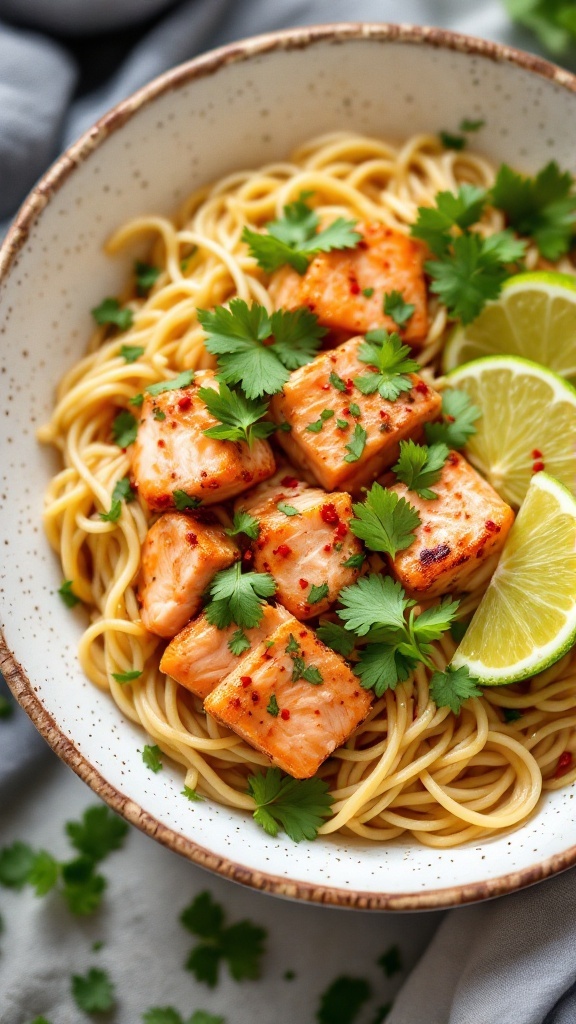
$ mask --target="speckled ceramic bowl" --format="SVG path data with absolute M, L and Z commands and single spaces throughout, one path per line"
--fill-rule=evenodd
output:
M 129 266 L 103 257 L 102 246 L 109 233 L 129 217 L 151 211 L 171 212 L 194 187 L 230 171 L 286 156 L 295 145 L 318 133 L 347 128 L 399 139 L 408 133 L 454 128 L 464 116 L 486 120 L 477 145 L 496 162 L 504 160 L 533 172 L 554 155 L 561 165 L 576 172 L 576 78 L 543 61 L 505 48 L 437 30 L 378 25 L 341 25 L 285 32 L 235 44 L 169 72 L 111 111 L 58 160 L 25 202 L 0 252 L 0 325 L 3 399 L 1 608 L 4 632 L 2 665 L 14 693 L 52 747 L 104 800 L 144 831 L 203 866 L 254 887 L 287 896 L 345 906 L 397 910 L 447 906 L 503 893 L 529 884 L 576 863 L 576 826 L 571 788 L 547 796 L 528 825 L 506 836 L 444 853 L 400 842 L 384 847 L 334 837 L 296 846 L 282 836 L 272 840 L 246 816 L 208 802 L 192 805 L 178 797 L 183 782 L 177 770 L 151 775 L 141 761 L 142 732 L 123 719 L 113 702 L 84 679 L 74 654 L 83 624 L 55 595 L 62 576 L 41 527 L 42 494 L 57 460 L 35 442 L 35 428 L 48 417 L 56 381 L 82 354 L 91 329 L 89 310 L 106 294 L 115 294 Z

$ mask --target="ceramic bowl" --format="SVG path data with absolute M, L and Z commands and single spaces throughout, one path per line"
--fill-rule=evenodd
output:
M 319 133 L 345 128 L 400 140 L 409 133 L 453 128 L 464 117 L 486 120 L 476 144 L 490 159 L 533 172 L 554 156 L 563 167 L 576 171 L 576 78 L 542 60 L 500 46 L 432 29 L 379 25 L 338 25 L 289 31 L 236 43 L 172 70 L 108 113 L 55 163 L 23 205 L 0 252 L 0 323 L 3 400 L 1 592 L 4 670 L 14 693 L 52 747 L 107 803 L 148 834 L 197 863 L 247 885 L 281 895 L 345 906 L 398 910 L 448 906 L 507 892 L 544 878 L 576 862 L 576 836 L 571 787 L 547 796 L 527 825 L 512 834 L 443 852 L 400 841 L 383 847 L 334 836 L 296 846 L 282 835 L 272 840 L 247 816 L 209 802 L 192 805 L 178 796 L 183 780 L 177 769 L 151 775 L 141 760 L 142 732 L 123 718 L 114 703 L 84 678 L 75 656 L 82 625 L 80 613 L 70 614 L 56 594 L 62 575 L 40 525 L 43 491 L 57 464 L 54 456 L 35 441 L 35 430 L 48 416 L 57 380 L 83 353 L 91 331 L 90 310 L 105 295 L 115 293 L 128 272 L 128 263 L 103 256 L 103 241 L 127 218 L 154 211 L 170 214 L 193 188 L 236 169 L 286 157 L 294 146 Z

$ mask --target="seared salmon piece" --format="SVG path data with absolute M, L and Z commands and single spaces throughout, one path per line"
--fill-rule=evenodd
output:
M 467 461 L 462 455 L 453 451 L 449 455 L 439 480 L 430 488 L 438 495 L 437 499 L 423 499 L 400 482 L 390 488 L 410 502 L 420 515 L 421 525 L 417 528 L 414 542 L 390 561 L 390 571 L 412 597 L 429 598 L 464 589 L 467 581 L 485 560 L 501 551 L 514 518 L 513 511 Z
M 424 250 L 422 245 L 405 234 L 379 223 L 363 223 L 355 226 L 364 237 L 356 248 L 316 254 L 303 275 L 299 275 L 293 268 L 283 267 L 273 275 L 268 289 L 277 308 L 292 308 L 306 306 L 315 313 L 321 326 L 356 334 L 380 328 L 398 332 L 405 341 L 416 347 L 423 344 L 428 331 L 427 292 L 423 268 Z M 405 302 L 414 305 L 414 312 L 404 327 L 399 328 L 390 316 L 384 315 L 384 296 L 394 291 L 400 292 Z
M 291 468 L 284 464 L 278 468 L 271 477 L 244 494 L 235 502 L 235 512 L 242 509 L 257 517 L 259 508 L 264 508 L 270 499 L 291 501 L 296 495 L 301 493 L 310 486 L 307 482 L 297 478 Z
M 231 672 L 241 664 L 244 658 L 264 640 L 283 622 L 289 620 L 298 625 L 282 606 L 263 605 L 263 616 L 259 625 L 243 631 L 251 646 L 237 656 L 230 651 L 229 643 L 238 627 L 234 624 L 224 629 L 211 625 L 203 613 L 174 637 L 166 649 L 160 663 L 160 670 L 170 676 L 197 696 L 203 699 Z
M 358 349 L 365 339 L 357 336 L 335 349 L 320 354 L 310 363 L 293 372 L 281 392 L 272 399 L 270 413 L 277 424 L 288 422 L 291 427 L 290 432 L 278 431 L 275 436 L 293 463 L 306 473 L 310 474 L 327 490 L 341 489 L 357 494 L 362 486 L 368 485 L 397 460 L 400 440 L 410 438 L 417 440 L 422 436 L 424 424 L 437 418 L 441 410 L 441 397 L 416 374 L 408 374 L 413 383 L 413 389 L 403 393 L 393 402 L 382 399 L 378 392 L 366 396 L 354 385 L 354 378 L 370 373 L 370 367 L 358 359 Z
M 277 584 L 276 598 L 298 619 L 303 620 L 314 617 L 324 612 L 335 602 L 342 587 L 354 583 L 359 574 L 360 568 L 346 567 L 344 563 L 352 556 L 362 554 L 362 545 L 349 529 L 350 520 L 353 516 L 351 497 L 345 492 L 327 493 L 319 489 L 311 488 L 291 498 L 269 500 L 268 505 L 259 507 L 260 533 L 253 545 L 255 571 L 271 573 Z
M 173 637 L 200 609 L 203 593 L 215 574 L 240 558 L 239 549 L 220 527 L 203 524 L 183 512 L 168 512 L 160 517 L 148 531 L 142 549 L 138 596 L 141 603 L 141 618 L 146 629 L 160 636 Z
M 234 730 L 248 743 L 269 757 L 273 763 L 295 778 L 309 778 L 335 748 L 343 744 L 368 713 L 371 701 L 367 691 L 362 689 L 357 678 L 342 658 L 323 644 L 312 630 L 292 620 L 280 625 L 265 642 L 258 645 L 212 692 L 204 702 L 205 710 L 223 724 Z
M 175 506 L 174 491 L 182 491 L 206 505 L 228 500 L 270 476 L 275 471 L 275 462 L 269 443 L 264 440 L 256 440 L 251 448 L 242 441 L 233 442 L 206 437 L 203 431 L 217 423 L 197 394 L 200 387 L 218 388 L 213 371 L 197 371 L 193 384 L 186 387 L 163 392 L 154 397 L 145 392 L 137 438 L 132 447 L 132 470 L 139 493 L 152 508 L 163 510 Z

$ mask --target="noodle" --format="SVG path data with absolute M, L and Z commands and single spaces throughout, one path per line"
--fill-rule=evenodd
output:
M 47 488 L 44 522 L 49 541 L 60 557 L 65 578 L 74 580 L 74 591 L 90 610 L 91 621 L 79 644 L 81 668 L 98 688 L 109 691 L 124 716 L 141 725 L 162 751 L 185 769 L 186 784 L 220 803 L 250 811 L 254 806 L 246 785 L 247 776 L 270 761 L 205 714 L 201 701 L 158 670 L 161 643 L 141 626 L 135 582 L 150 516 L 137 500 L 124 506 L 118 523 L 104 522 L 97 513 L 109 509 L 114 482 L 129 472 L 129 457 L 109 440 L 112 416 L 148 385 L 187 369 L 212 367 L 195 310 L 221 304 L 235 296 L 272 308 L 261 272 L 241 241 L 242 230 L 281 217 L 283 207 L 305 191 L 314 192 L 319 216 L 367 219 L 406 231 L 420 204 L 432 204 L 436 193 L 468 182 L 489 188 L 495 175 L 491 164 L 468 152 L 444 151 L 434 136 L 416 135 L 398 148 L 373 138 L 337 133 L 307 142 L 289 161 L 234 174 L 190 196 L 174 223 L 160 216 L 140 217 L 120 228 L 107 245 L 111 255 L 143 241 L 151 247 L 150 261 L 162 269 L 147 298 L 123 297 L 134 315 L 132 326 L 121 336 L 124 344 L 143 346 L 144 354 L 131 364 L 118 354 L 118 337 L 108 338 L 104 327 L 97 328 L 85 357 L 62 379 L 52 420 L 40 431 L 40 439 L 58 447 L 65 466 Z M 410 679 L 375 701 L 366 720 L 318 771 L 334 795 L 333 816 L 320 827 L 320 834 L 339 832 L 380 843 L 408 833 L 421 843 L 443 849 L 520 825 L 533 813 L 542 791 L 556 789 L 576 780 L 576 766 L 557 778 L 558 756 L 576 751 L 576 660 L 570 653 L 550 669 L 524 684 L 486 689 L 482 697 L 468 700 L 459 717 L 433 703 L 428 692 L 429 669 L 420 664 Z M 430 330 L 418 359 L 430 381 L 446 330 L 446 310 L 433 298 L 430 304 Z M 461 602 L 460 614 L 467 616 L 476 608 L 495 565 L 484 565 Z M 435 645 L 434 662 L 440 670 L 449 663 L 455 647 L 448 634 Z M 482 221 L 481 231 L 489 233 L 502 227 L 501 215 L 494 211 Z M 133 683 L 119 684 L 112 673 L 143 672 Z M 524 712 L 516 720 L 502 721 L 502 709 Z M 369 563 L 375 571 L 385 563 L 373 554 Z M 528 251 L 527 266 L 535 266 L 537 251 Z

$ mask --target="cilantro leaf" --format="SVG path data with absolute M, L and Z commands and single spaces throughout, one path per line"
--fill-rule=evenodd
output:
M 463 666 L 455 670 L 448 667 L 444 672 L 438 671 L 434 672 L 430 680 L 430 694 L 437 707 L 449 707 L 454 714 L 459 714 L 463 701 L 471 697 L 481 696 L 482 692 L 478 685 L 478 680 L 470 676 L 467 666 Z
M 362 551 L 361 553 L 355 554 L 351 556 L 341 563 L 342 567 L 357 569 L 361 569 L 366 558 L 366 553 Z
M 315 1017 L 318 1024 L 353 1024 L 362 1006 L 370 997 L 372 993 L 368 980 L 346 976 L 341 976 L 330 985 L 321 996 L 320 1005 Z
M 377 371 L 354 379 L 354 383 L 363 394 L 372 394 L 377 391 L 386 400 L 395 401 L 401 393 L 412 389 L 413 383 L 406 374 L 416 372 L 420 367 L 416 361 L 408 357 L 411 350 L 409 346 L 403 344 L 397 333 L 390 334 L 382 328 L 366 333 L 366 341 L 359 346 L 358 353 L 359 360 L 375 367 Z
M 504 281 L 510 274 L 507 265 L 518 261 L 524 255 L 525 243 L 516 240 L 507 229 L 485 238 L 474 232 L 468 232 L 453 239 L 449 250 L 445 251 L 440 259 L 425 262 L 425 269 L 432 279 L 431 290 L 444 302 L 451 317 L 460 319 L 464 325 L 476 318 L 487 301 L 498 296 Z
M 13 715 L 14 711 L 14 705 L 11 700 L 2 694 L 0 694 L 0 719 L 8 719 Z
M 378 965 L 382 967 L 387 978 L 391 977 L 403 970 L 402 956 L 398 945 L 394 944 L 376 961 Z
M 292 656 L 293 664 L 293 668 L 291 680 L 293 682 L 303 679 L 313 685 L 319 685 L 324 682 L 323 677 L 317 666 L 311 665 L 307 666 L 304 660 L 301 656 Z
M 441 129 L 438 134 L 441 142 L 445 148 L 461 151 L 466 147 L 467 141 L 465 137 L 461 135 L 457 135 Z
M 452 239 L 452 233 L 455 228 L 462 231 L 470 227 L 481 218 L 487 199 L 487 192 L 483 189 L 467 183 L 460 186 L 456 194 L 446 191 L 438 193 L 435 198 L 436 207 L 418 207 L 418 216 L 411 228 L 411 235 L 424 241 L 432 253 L 438 256 L 445 256 Z
M 142 751 L 142 759 L 145 765 L 155 774 L 162 770 L 163 766 L 161 758 L 161 751 L 158 745 L 150 745 L 146 744 Z
M 223 531 L 230 536 L 234 536 L 240 533 L 244 534 L 253 540 L 257 540 L 260 530 L 260 526 L 258 520 L 241 507 L 234 514 L 232 527 L 227 528 Z
M 250 253 L 264 270 L 269 273 L 288 263 L 301 274 L 305 272 L 312 256 L 318 252 L 326 252 L 336 249 L 354 248 L 361 240 L 362 236 L 355 229 L 355 222 L 340 218 L 318 233 L 319 217 L 307 204 L 302 197 L 288 204 L 283 209 L 284 217 L 266 224 L 267 233 L 257 232 L 245 227 L 241 239 L 248 244 Z
M 106 513 L 99 513 L 100 519 L 104 521 L 115 522 L 120 518 L 123 500 L 129 503 L 135 500 L 135 494 L 131 487 L 130 478 L 124 477 L 116 482 L 112 492 L 110 510 Z
M 322 337 L 327 333 L 327 328 L 319 326 L 317 316 L 304 306 L 293 310 L 276 310 L 270 317 L 271 334 L 274 340 L 271 347 L 274 354 L 287 370 L 294 370 L 312 361 L 315 357 L 318 351 Z
M 281 501 L 276 504 L 277 509 L 288 517 L 297 516 L 302 514 L 295 506 L 285 502 Z
M 143 1024 L 184 1024 L 182 1016 L 173 1007 L 153 1007 L 146 1011 L 142 1017 Z
M 27 879 L 28 883 L 34 887 L 37 896 L 43 896 L 53 889 L 58 880 L 59 874 L 59 865 L 55 858 L 48 851 L 41 850 L 35 856 Z
M 576 18 L 574 9 L 573 0 L 504 0 L 504 5 L 511 18 L 524 25 L 536 34 L 541 44 L 556 55 L 560 55 L 566 52 L 576 36 Z
M 337 623 L 321 621 L 316 630 L 317 637 L 327 646 L 336 652 L 347 658 L 351 655 L 355 647 L 355 643 L 354 639 L 348 631 Z
M 481 415 L 481 410 L 472 403 L 467 393 L 458 389 L 447 389 L 442 396 L 442 422 L 425 424 L 425 434 L 428 444 L 443 443 L 453 450 L 464 447 L 467 441 L 476 431 L 474 423 Z
M 272 693 L 269 700 L 268 704 L 266 708 L 267 713 L 274 717 L 278 716 L 280 709 L 277 701 L 276 694 Z
M 225 1020 L 223 1017 L 214 1015 L 202 1010 L 196 1010 L 185 1024 L 225 1024 Z
M 506 214 L 509 223 L 518 233 L 532 237 L 544 258 L 555 261 L 568 252 L 572 244 L 576 223 L 576 195 L 574 191 L 574 180 L 570 172 L 562 172 L 555 161 L 550 161 L 535 177 L 523 176 L 506 165 L 501 166 L 491 193 L 491 202 Z
M 319 585 L 312 584 L 308 595 L 307 602 L 310 606 L 317 603 L 329 596 L 329 587 L 327 581 Z
M 118 298 L 109 298 L 105 299 L 96 307 L 91 310 L 92 316 L 98 325 L 104 325 L 111 324 L 124 331 L 131 327 L 133 322 L 133 311 L 127 307 L 121 307 Z
M 189 495 L 187 492 L 181 489 L 174 490 L 172 495 L 174 502 L 175 508 L 180 511 L 183 511 L 187 509 L 197 509 L 201 504 L 201 500 L 197 497 Z
M 122 345 L 118 354 L 125 359 L 126 363 L 130 364 L 135 362 L 143 355 L 145 350 L 143 346 Z
M 349 453 L 343 458 L 345 462 L 350 463 L 358 461 L 362 456 L 367 440 L 367 431 L 358 423 L 356 423 L 351 441 L 344 446 Z
M 387 490 L 378 483 L 374 483 L 368 493 L 364 502 L 353 504 L 354 517 L 350 522 L 351 532 L 364 541 L 371 550 L 385 552 L 393 559 L 398 551 L 404 550 L 413 543 L 416 530 L 421 521 L 418 512 L 405 499 L 398 496 L 396 492 Z
M 202 892 L 193 901 L 182 913 L 180 919 L 185 927 L 204 941 L 192 949 L 186 963 L 186 968 L 196 975 L 197 980 L 206 982 L 212 988 L 217 983 L 220 960 L 226 960 L 233 979 L 240 980 L 246 978 L 255 979 L 260 976 L 260 959 L 264 952 L 265 930 L 247 920 L 243 920 L 224 928 L 225 918 L 223 908 L 213 900 L 209 892 Z
M 361 651 L 359 661 L 354 667 L 354 671 L 360 678 L 362 687 L 366 689 L 373 689 L 377 698 L 389 689 L 394 690 L 397 684 L 408 679 L 417 664 L 417 660 L 399 650 L 399 645 L 402 641 L 399 635 L 395 644 L 371 643 Z
M 193 901 L 180 915 L 180 921 L 186 929 L 200 938 L 218 938 L 224 923 L 224 911 L 221 905 L 214 900 L 210 892 L 206 890 L 197 895 Z
M 246 979 L 255 980 L 260 977 L 260 959 L 264 952 L 265 930 L 247 920 L 242 920 L 228 927 L 222 931 L 220 938 L 220 945 L 223 957 L 227 962 L 231 976 L 238 981 Z
M 79 1009 L 89 1013 L 100 1012 L 111 1010 L 115 1004 L 114 987 L 106 972 L 96 968 L 91 968 L 85 976 L 73 975 L 71 988 L 73 997 Z
M 119 683 L 122 684 L 128 683 L 134 681 L 142 675 L 142 670 L 132 670 L 127 672 L 117 673 L 111 673 L 113 678 Z
M 522 713 L 519 709 L 511 708 L 501 708 L 504 718 L 505 722 L 509 723 L 517 720 L 522 717 Z
M 439 639 L 452 623 L 460 602 L 447 596 L 442 598 L 439 604 L 431 606 L 420 613 L 414 620 L 413 629 L 418 641 L 422 644 Z
M 205 982 L 208 986 L 212 988 L 216 986 L 218 979 L 219 966 L 221 957 L 219 949 L 215 946 L 201 944 L 192 949 L 185 963 L 184 967 L 193 974 L 198 981 Z
M 0 849 L 0 885 L 11 888 L 20 889 L 27 883 L 34 863 L 35 855 L 31 847 L 21 841 L 16 841 L 11 845 Z
M 218 440 L 243 441 L 251 448 L 256 440 L 267 438 L 276 429 L 275 424 L 268 422 L 258 422 L 267 411 L 268 406 L 266 402 L 248 398 L 240 391 L 233 391 L 221 379 L 218 391 L 208 387 L 201 387 L 198 393 L 210 413 L 221 424 L 202 431 L 204 435 Z
M 251 572 L 242 574 L 240 564 L 236 563 L 228 568 L 220 571 L 213 577 L 209 590 L 211 601 L 206 605 L 205 612 L 208 621 L 221 630 L 234 623 L 243 630 L 259 625 L 263 614 L 262 606 L 267 597 L 272 597 L 276 590 L 276 583 L 271 575 Z
M 232 635 L 228 643 L 228 647 L 233 655 L 238 657 L 246 651 L 250 649 L 251 643 L 249 639 L 241 629 L 237 629 Z
M 63 884 L 62 895 L 66 902 L 70 911 L 79 916 L 88 916 L 98 909 L 107 883 L 105 877 L 94 872 L 94 862 L 91 858 L 81 857 L 61 865 L 61 871 Z
M 342 589 L 338 598 L 344 607 L 338 611 L 338 615 L 346 624 L 345 629 L 356 632 L 358 636 L 365 636 L 375 624 L 386 624 L 393 629 L 401 629 L 405 626 L 404 611 L 416 604 L 413 600 L 405 598 L 404 590 L 399 583 L 391 578 L 372 573 L 359 579 L 353 584 Z
M 154 397 L 166 392 L 184 388 L 189 386 L 193 383 L 195 376 L 194 370 L 185 370 L 176 376 L 168 379 L 159 381 L 146 387 L 145 391 Z
M 391 293 L 385 293 L 383 309 L 385 314 L 391 317 L 395 324 L 399 327 L 404 327 L 414 314 L 416 308 L 413 304 L 405 302 L 402 293 L 394 289 Z
M 73 592 L 72 588 L 73 584 L 73 580 L 65 580 L 62 584 L 58 591 L 58 593 L 67 607 L 72 608 L 81 603 L 81 599 Z
M 136 289 L 137 293 L 140 297 L 146 296 L 155 283 L 161 272 L 160 268 L 137 259 L 134 264 L 134 268 L 136 283 Z
M 202 802 L 204 798 L 193 789 L 185 784 L 180 794 L 186 796 L 190 802 Z
M 138 422 L 134 416 L 129 410 L 123 409 L 115 417 L 112 424 L 112 434 L 114 442 L 122 449 L 128 448 L 136 439 L 138 428 Z
M 330 808 L 333 801 L 328 791 L 328 785 L 320 779 L 316 778 L 297 780 L 282 774 L 279 768 L 269 768 L 266 772 L 248 776 L 248 791 L 257 805 L 253 817 L 269 835 L 275 837 L 282 828 L 296 844 L 304 839 L 311 841 L 315 838 L 323 819 L 331 816 Z
M 88 807 L 84 812 L 80 821 L 70 821 L 66 823 L 65 830 L 71 841 L 73 847 L 80 853 L 97 862 L 103 859 L 112 852 L 120 849 L 129 830 L 128 824 L 103 804 Z
M 472 133 L 479 131 L 483 126 L 484 128 L 486 122 L 482 119 L 472 120 L 474 119 L 463 118 L 460 123 L 459 128 L 461 132 Z
M 448 447 L 443 443 L 436 443 L 429 446 L 417 444 L 411 440 L 400 442 L 400 455 L 398 461 L 393 468 L 397 478 L 405 484 L 409 490 L 413 490 L 422 498 L 430 500 L 437 499 L 437 494 L 430 489 L 430 485 L 436 483 L 440 478 L 442 470 L 449 453 Z

